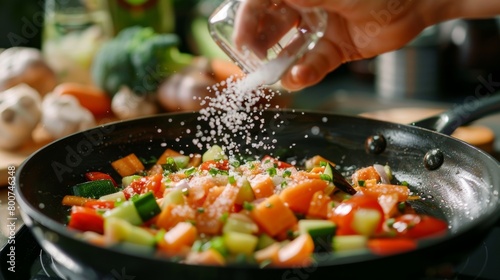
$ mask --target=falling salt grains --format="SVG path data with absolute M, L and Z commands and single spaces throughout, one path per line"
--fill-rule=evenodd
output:
M 199 140 L 206 142 L 207 147 L 211 144 L 207 141 L 214 141 L 225 146 L 226 150 L 231 155 L 242 152 L 240 149 L 243 144 L 251 144 L 252 148 L 261 148 L 269 150 L 274 148 L 274 141 L 271 143 L 266 143 L 267 139 L 263 136 L 268 132 L 265 128 L 265 121 L 262 117 L 263 110 L 272 107 L 269 103 L 274 96 L 275 92 L 263 86 L 278 81 L 286 66 L 290 62 L 286 59 L 275 59 L 263 67 L 241 79 L 230 77 L 208 89 L 214 94 L 201 102 L 206 106 L 200 110 L 200 115 L 199 120 L 207 121 L 211 130 L 197 133 Z M 262 134 L 256 138 L 252 138 L 249 131 L 257 129 Z M 264 100 L 264 104 L 259 107 L 258 103 Z M 196 145 L 200 146 L 201 144 L 198 140 Z M 207 138 L 207 133 L 211 136 Z

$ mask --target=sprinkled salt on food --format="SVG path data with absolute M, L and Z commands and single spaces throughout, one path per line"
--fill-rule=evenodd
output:
M 281 75 L 289 63 L 288 58 L 279 58 L 271 61 L 256 71 L 249 74 L 242 78 L 231 77 L 209 88 L 213 95 L 201 101 L 204 108 L 200 110 L 200 115 L 199 120 L 208 122 L 210 129 L 203 131 L 199 129 L 196 135 L 198 139 L 192 143 L 203 149 L 203 142 L 208 149 L 212 144 L 222 144 L 230 156 L 243 152 L 251 154 L 250 150 L 240 151 L 243 144 L 248 144 L 254 149 L 272 150 L 276 141 L 265 136 L 268 133 L 275 134 L 271 131 L 267 131 L 265 127 L 266 120 L 262 116 L 262 112 L 271 107 L 270 101 L 276 93 L 264 85 L 276 81 Z M 253 129 L 258 129 L 262 133 L 252 138 L 249 131 Z M 262 105 L 258 105 L 258 101 L 265 101 Z M 279 117 L 278 113 L 275 117 L 275 120 Z

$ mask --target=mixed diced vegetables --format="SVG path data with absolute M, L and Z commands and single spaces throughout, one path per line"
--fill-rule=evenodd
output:
M 311 265 L 317 252 L 369 252 L 382 255 L 416 249 L 418 239 L 445 234 L 448 227 L 445 221 L 427 215 L 416 213 L 409 201 L 417 199 L 406 184 L 396 182 L 389 166 L 370 166 L 359 169 L 352 176 L 352 185 L 356 191 L 354 195 L 345 193 L 334 185 L 332 172 L 336 165 L 319 155 L 307 160 L 303 169 L 269 156 L 258 159 L 244 159 L 228 158 L 221 147 L 214 145 L 202 155 L 187 155 L 168 149 L 152 164 L 148 164 L 133 153 L 110 163 L 122 181 L 115 181 L 110 174 L 91 172 L 84 175 L 88 181 L 73 186 L 74 195 L 67 195 L 62 202 L 70 208 L 68 227 L 80 231 L 89 242 L 103 246 L 122 246 L 131 250 L 141 250 L 163 257 L 191 264 L 222 265 L 241 262 L 264 267 L 287 267 Z

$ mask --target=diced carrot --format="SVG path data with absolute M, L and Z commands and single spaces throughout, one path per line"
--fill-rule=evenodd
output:
M 280 244 L 277 242 L 255 252 L 254 255 L 255 260 L 259 263 L 261 263 L 265 261 L 269 261 L 272 263 L 277 263 L 278 261 L 278 253 L 280 249 Z
M 271 236 L 274 236 L 283 231 L 293 226 L 297 223 L 297 219 L 292 210 L 285 205 L 278 195 L 273 195 L 267 198 L 255 206 L 250 213 L 251 218 L 262 228 L 264 232 L 265 232 Z
M 233 208 L 239 188 L 231 185 L 227 185 L 216 199 L 210 204 L 205 204 L 203 212 L 198 214 L 196 217 L 196 227 L 200 233 L 211 234 L 219 234 L 221 231 L 223 223 L 222 219 L 223 215 L 228 215 Z
M 278 261 L 275 265 L 282 267 L 286 267 L 307 266 L 311 264 L 312 260 L 311 256 L 314 250 L 314 244 L 312 239 L 309 234 L 305 233 L 300 235 L 289 243 L 282 247 L 278 252 Z
M 307 212 L 314 193 L 318 191 L 323 191 L 327 186 L 327 181 L 320 179 L 304 179 L 299 181 L 296 185 L 292 185 L 286 188 L 280 193 L 280 197 L 282 201 L 286 203 L 291 210 L 298 213 L 306 214 Z
M 274 194 L 274 191 L 275 187 L 273 182 L 270 176 L 266 174 L 259 174 L 249 180 L 254 193 L 256 199 L 268 197 Z
M 235 80 L 236 78 L 240 78 L 245 75 L 244 74 L 240 68 L 235 64 L 229 60 L 225 59 L 218 58 L 214 58 L 210 60 L 210 65 L 214 75 L 215 80 L 218 82 L 224 81 L 228 79 L 229 77 L 234 76 Z
M 183 247 L 188 246 L 192 246 L 197 236 L 197 232 L 196 227 L 192 224 L 188 222 L 180 222 L 172 228 L 166 232 L 162 239 L 158 243 L 158 247 L 167 252 L 176 252 L 180 251 Z
M 313 195 L 307 213 L 308 216 L 326 219 L 330 210 L 330 205 L 332 201 L 332 199 L 322 191 L 316 191 Z
M 315 174 L 320 174 L 324 172 L 325 168 L 326 167 L 320 166 L 316 167 L 314 167 L 308 172 Z
M 324 163 L 330 163 L 334 168 L 335 164 L 334 163 L 330 161 L 319 155 L 316 155 L 306 161 L 306 168 L 309 170 L 313 169 L 315 167 L 321 166 L 323 162 Z
M 210 176 L 205 176 L 201 177 L 195 177 L 190 180 L 189 183 L 190 188 L 186 198 L 187 198 L 187 203 L 192 207 L 196 208 L 202 206 L 207 195 L 210 189 L 216 186 L 215 180 Z
M 111 164 L 114 169 L 123 177 L 127 176 L 132 175 L 140 171 L 142 171 L 146 168 L 144 166 L 137 156 L 133 153 L 128 155 L 127 156 L 114 161 Z
M 380 180 L 380 176 L 376 170 L 373 166 L 369 166 L 369 167 L 362 168 L 356 171 L 352 176 L 353 181 L 356 185 L 358 181 L 364 181 L 372 179 L 375 179 L 378 183 Z
M 224 258 L 217 250 L 213 249 L 208 249 L 208 250 L 201 252 L 190 252 L 186 258 L 186 262 L 187 264 L 208 265 L 217 266 L 221 266 L 225 264 L 225 260 Z
M 100 89 L 94 86 L 76 83 L 65 82 L 58 85 L 53 91 L 55 94 L 62 95 L 71 95 L 75 97 L 79 102 L 81 106 L 87 108 L 94 116 L 99 117 L 106 115 L 111 113 L 111 98 L 107 93 Z
M 83 206 L 86 202 L 93 201 L 98 201 L 95 199 L 78 196 L 69 195 L 65 195 L 63 198 L 62 203 L 63 205 L 68 206 Z
M 182 222 L 195 220 L 196 216 L 196 211 L 187 205 L 168 204 L 162 211 L 159 215 L 156 222 L 157 226 L 164 229 L 169 230 L 179 223 Z
M 156 163 L 162 165 L 160 164 L 164 164 L 167 162 L 167 158 L 171 157 L 182 156 L 182 154 L 172 149 L 168 148 L 167 148 L 158 159 L 156 162 Z
M 222 193 L 224 191 L 225 187 L 217 186 L 215 186 L 209 189 L 208 190 L 205 200 L 203 204 L 206 207 L 212 205 L 215 201 Z
M 377 255 L 388 255 L 400 253 L 416 249 L 417 248 L 417 244 L 415 240 L 404 238 L 379 238 L 375 239 L 369 239 L 367 245 L 371 252 Z
M 409 188 L 405 186 L 400 185 L 382 184 L 376 184 L 376 185 L 369 187 L 362 187 L 358 188 L 363 194 L 375 197 L 379 197 L 380 195 L 396 193 L 398 197 L 398 201 L 402 202 L 407 200 L 410 192 Z
M 188 164 L 188 167 L 197 167 L 201 164 L 202 160 L 202 155 L 200 154 L 192 154 L 194 155 L 190 155 L 190 160 Z

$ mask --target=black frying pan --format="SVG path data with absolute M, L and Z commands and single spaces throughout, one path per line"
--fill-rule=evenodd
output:
M 109 163 L 113 160 L 133 152 L 142 157 L 159 156 L 166 147 L 187 152 L 201 152 L 192 142 L 198 127 L 207 128 L 206 124 L 197 120 L 198 113 L 167 114 L 105 125 L 58 140 L 35 153 L 20 166 L 17 172 L 17 200 L 23 211 L 23 219 L 43 248 L 57 260 L 70 268 L 84 273 L 84 279 L 100 278 L 147 279 L 312 279 L 328 276 L 338 278 L 381 277 L 402 279 L 422 274 L 428 266 L 444 262 L 457 261 L 479 244 L 500 216 L 500 165 L 494 158 L 478 149 L 441 133 L 410 125 L 403 125 L 356 117 L 314 112 L 297 112 L 284 110 L 275 118 L 277 110 L 264 112 L 266 131 L 258 129 L 250 131 L 253 135 L 268 136 L 277 139 L 276 154 L 285 160 L 299 160 L 318 154 L 325 156 L 346 169 L 365 166 L 377 163 L 389 163 L 397 180 L 409 182 L 414 191 L 426 199 L 413 203 L 417 209 L 446 219 L 451 226 L 450 233 L 444 237 L 421 242 L 415 251 L 382 258 L 368 254 L 340 257 L 333 254 L 318 255 L 318 264 L 312 267 L 299 269 L 263 269 L 241 266 L 217 267 L 182 265 L 158 258 L 94 246 L 80 240 L 77 232 L 69 230 L 64 226 L 68 208 L 61 205 L 62 196 L 71 193 L 71 186 L 84 180 L 83 173 L 98 170 L 116 175 Z M 449 134 L 459 125 L 500 109 L 500 94 L 487 99 L 479 99 L 417 124 Z M 92 267 L 92 270 L 85 269 L 82 265 Z M 270 152 L 253 150 L 262 154 Z M 293 143 L 296 148 L 288 149 Z

